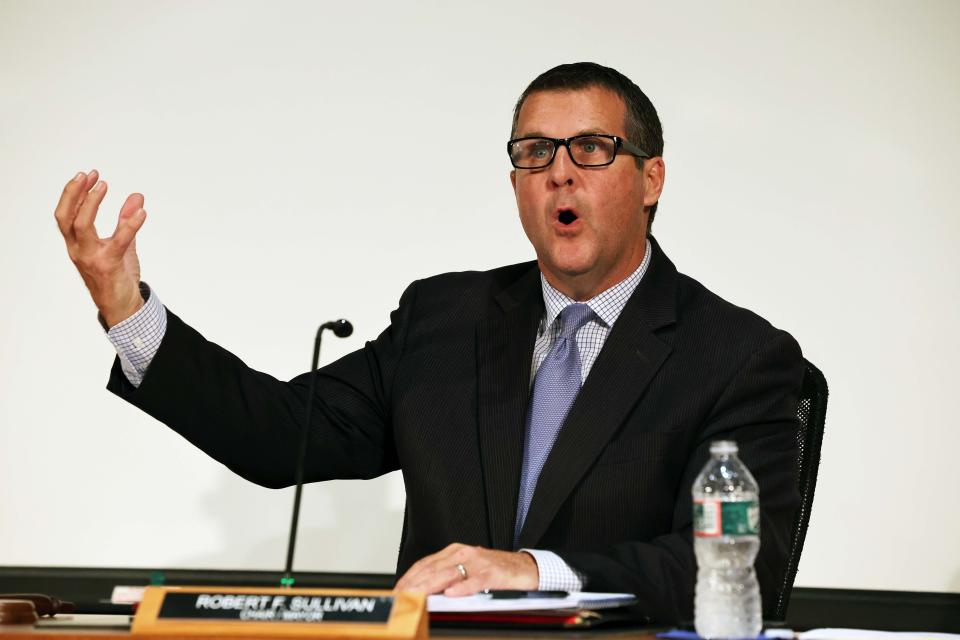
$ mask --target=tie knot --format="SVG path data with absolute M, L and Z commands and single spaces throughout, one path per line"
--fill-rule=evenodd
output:
M 595 316 L 594 312 L 587 304 L 581 303 L 567 305 L 560 313 L 560 336 L 564 338 L 569 339 L 585 324 Z

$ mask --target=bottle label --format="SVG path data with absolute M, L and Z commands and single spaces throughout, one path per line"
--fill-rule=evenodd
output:
M 717 537 L 723 535 L 759 535 L 760 513 L 757 501 L 728 502 L 710 499 L 694 500 L 694 532 L 696 537 Z

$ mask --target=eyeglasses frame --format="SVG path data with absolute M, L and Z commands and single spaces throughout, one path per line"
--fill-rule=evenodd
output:
M 512 139 L 507 142 L 507 149 L 512 165 L 515 169 L 534 170 L 547 168 L 552 164 L 560 147 L 566 147 L 570 160 L 577 166 L 585 168 L 594 168 L 608 166 L 613 163 L 621 150 L 639 158 L 649 159 L 651 156 L 628 140 L 619 136 L 599 133 L 587 133 L 564 138 L 552 138 L 544 136 L 528 136 Z M 613 156 L 610 161 L 602 164 L 581 164 L 574 159 L 569 144 L 575 140 L 590 137 L 600 137 L 613 140 L 615 146 Z M 553 143 L 553 152 L 549 161 L 545 165 L 534 167 L 520 167 L 515 164 L 511 152 L 513 144 L 526 140 L 546 140 Z

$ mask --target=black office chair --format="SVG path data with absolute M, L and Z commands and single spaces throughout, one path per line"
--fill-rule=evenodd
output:
M 823 437 L 828 395 L 827 383 L 821 371 L 811 363 L 805 360 L 805 372 L 800 393 L 797 411 L 798 419 L 797 439 L 798 443 L 797 476 L 798 487 L 801 498 L 801 503 L 793 528 L 794 532 L 783 582 L 779 592 L 774 616 L 776 620 L 784 621 L 806 534 L 815 490 Z

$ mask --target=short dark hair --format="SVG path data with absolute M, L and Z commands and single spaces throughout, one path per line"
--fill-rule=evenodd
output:
M 575 91 L 598 87 L 606 89 L 619 96 L 626 105 L 625 133 L 628 139 L 653 157 L 663 155 L 663 140 L 662 127 L 654 105 L 638 86 L 617 70 L 590 62 L 578 62 L 556 66 L 541 74 L 530 83 L 520 96 L 514 109 L 511 133 L 511 138 L 515 137 L 520 110 L 526 99 L 533 93 L 548 91 Z M 652 225 L 657 206 L 656 202 L 650 207 L 649 221 Z M 643 158 L 637 158 L 638 167 L 642 167 Z

